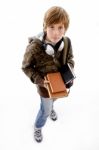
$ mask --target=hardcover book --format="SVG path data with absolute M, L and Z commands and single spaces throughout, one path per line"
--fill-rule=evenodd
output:
M 48 82 L 47 87 L 50 99 L 51 98 L 58 98 L 68 96 L 68 93 L 66 87 L 62 78 L 60 72 L 55 72 L 57 73 L 48 73 L 45 78 L 45 80 L 49 81 L 49 84 Z
M 62 66 L 59 71 L 60 71 L 62 77 L 65 84 L 67 84 L 71 81 L 75 79 L 76 77 L 74 73 L 69 64 L 66 64 Z

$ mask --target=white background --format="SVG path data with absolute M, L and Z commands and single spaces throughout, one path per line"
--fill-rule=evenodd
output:
M 0 3 L 0 150 L 31 150 L 35 149 L 38 150 L 55 149 L 62 148 L 68 150 L 99 150 L 99 93 L 98 89 L 99 83 L 99 70 L 98 66 L 99 62 L 99 53 L 98 55 L 99 47 L 99 19 L 98 0 L 35 0 L 8 0 L 1 0 Z M 70 16 L 70 26 L 66 34 L 68 36 L 71 38 L 75 59 L 75 72 L 77 77 L 74 85 L 71 89 L 70 97 L 66 98 L 60 99 L 55 102 L 55 109 L 58 115 L 58 119 L 56 122 L 52 122 L 49 118 L 43 130 L 44 139 L 42 143 L 38 144 L 33 139 L 33 130 L 32 126 L 35 120 L 36 115 L 38 111 L 40 102 L 39 97 L 37 93 L 36 88 L 25 75 L 21 70 L 21 66 L 25 49 L 28 43 L 28 37 L 36 34 L 42 31 L 43 17 L 46 10 L 50 7 L 56 5 L 61 6 L 66 9 Z

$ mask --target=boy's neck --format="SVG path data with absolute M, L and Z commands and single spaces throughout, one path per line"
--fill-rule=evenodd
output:
M 45 42 L 48 43 L 52 44 L 54 46 L 56 43 L 51 42 L 47 37 L 46 35 L 45 40 Z

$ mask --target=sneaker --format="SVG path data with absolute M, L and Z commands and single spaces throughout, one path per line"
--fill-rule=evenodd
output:
M 57 115 L 55 111 L 53 109 L 50 114 L 50 119 L 54 121 L 58 120 L 57 119 Z
M 42 135 L 41 128 L 34 128 L 34 138 L 37 142 L 41 142 L 43 138 Z

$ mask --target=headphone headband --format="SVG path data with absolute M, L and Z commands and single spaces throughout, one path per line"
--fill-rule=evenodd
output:
M 56 44 L 54 47 L 52 44 L 48 43 L 44 44 L 45 46 L 45 52 L 49 55 L 50 55 L 54 57 L 55 51 L 56 49 L 57 52 L 61 52 L 62 51 L 64 47 L 64 43 L 63 39 L 61 40 L 57 43 Z

